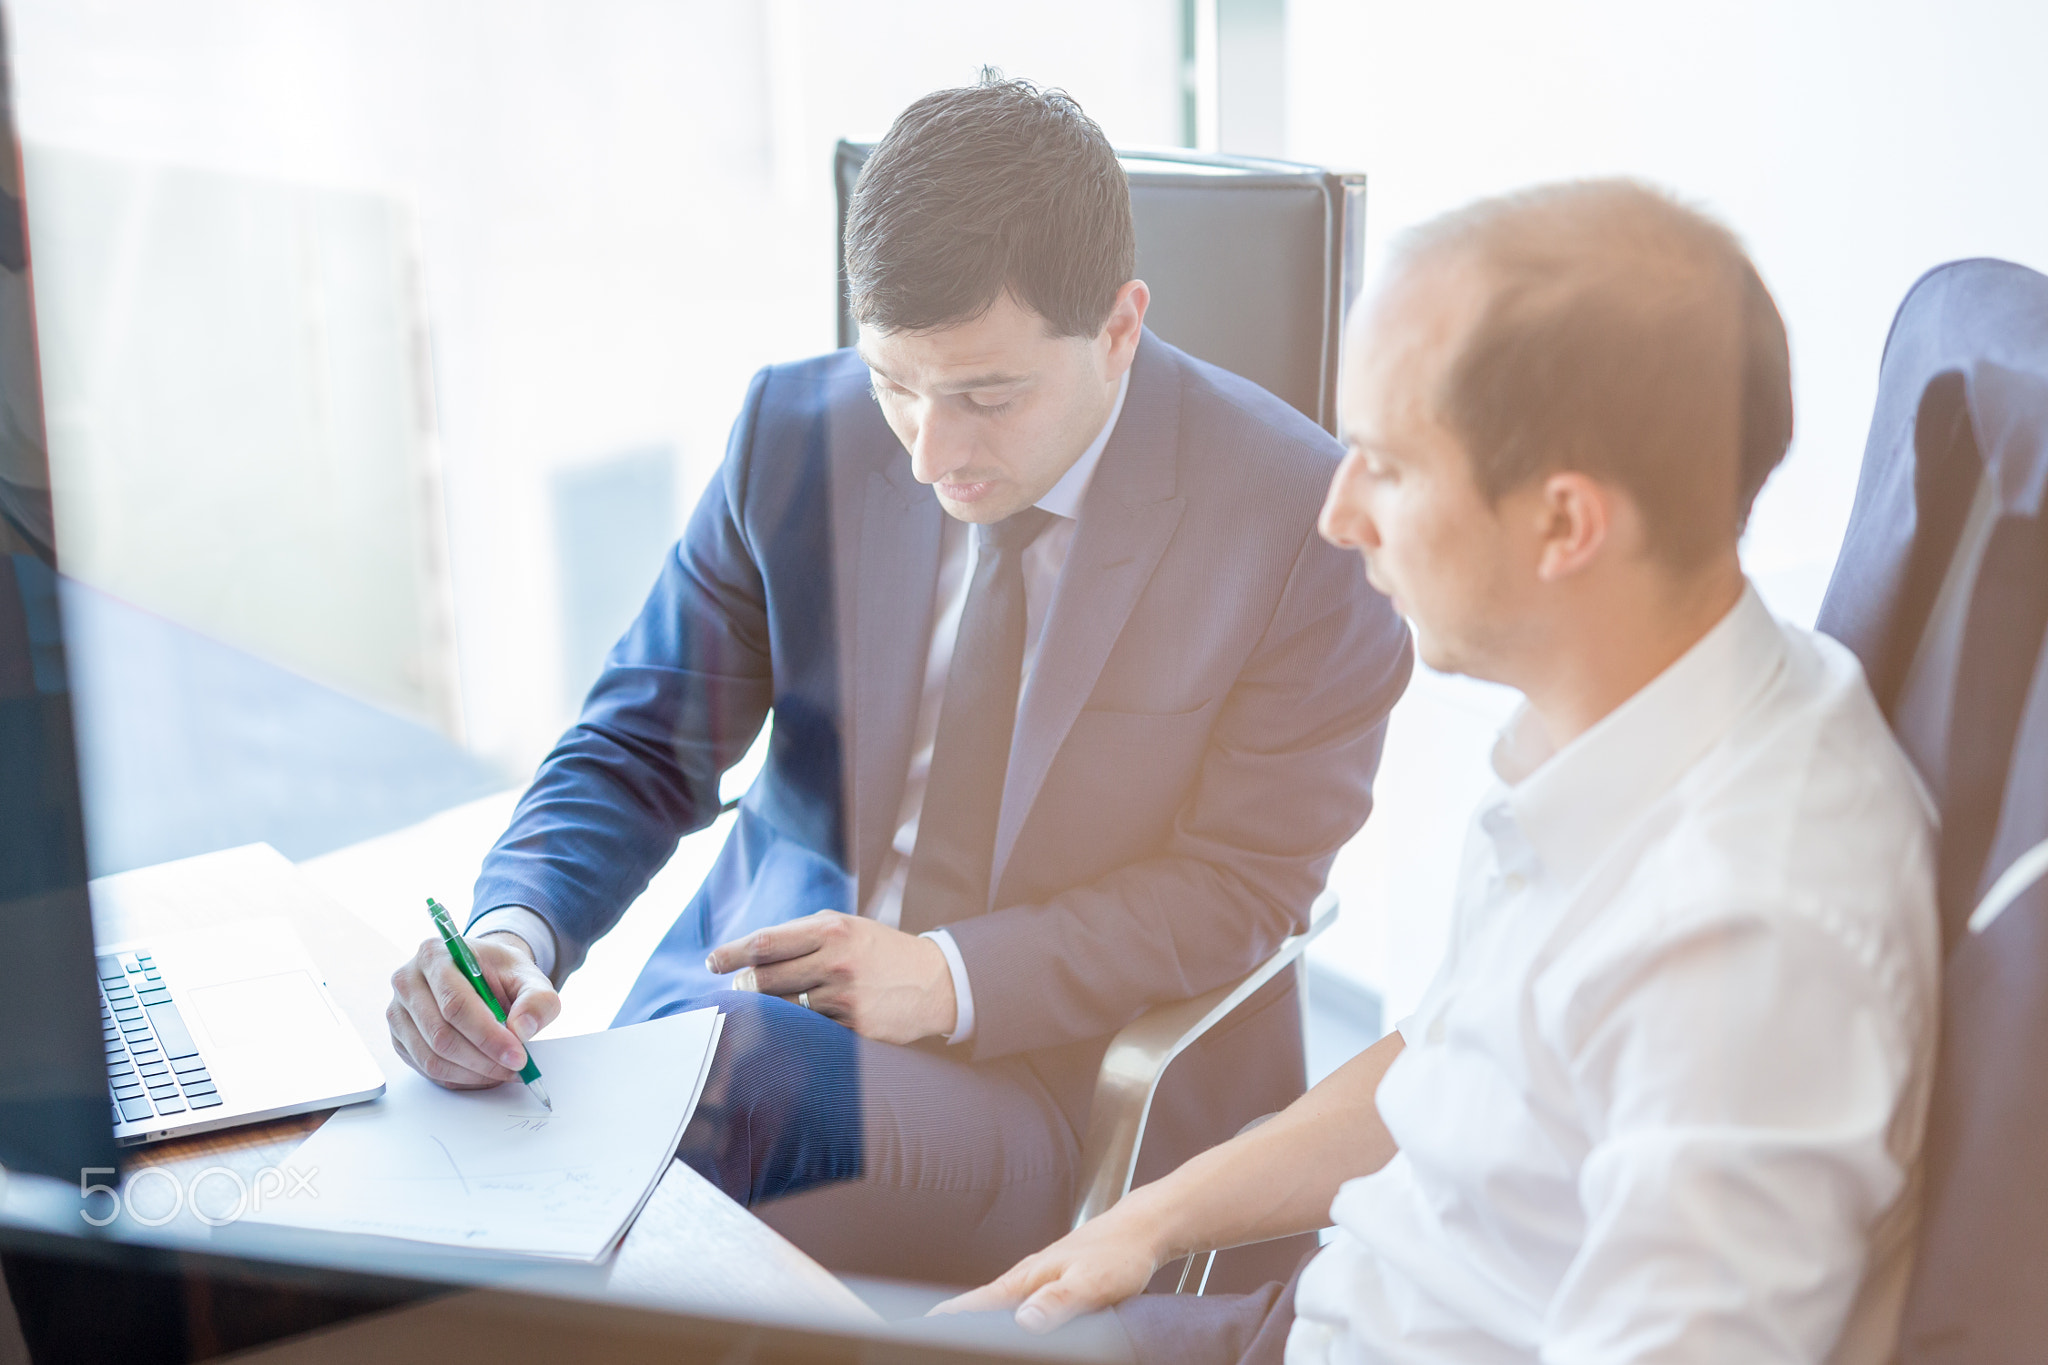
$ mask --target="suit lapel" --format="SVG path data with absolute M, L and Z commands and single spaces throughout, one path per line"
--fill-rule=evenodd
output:
M 929 642 L 930 617 L 940 556 L 942 511 L 932 493 L 910 477 L 908 459 L 890 435 L 882 467 L 871 466 L 860 488 L 858 525 L 852 528 L 852 609 L 843 656 L 852 704 L 842 718 L 843 729 L 852 735 L 851 843 L 861 904 L 872 891 L 879 864 L 897 823 Z
M 1134 362 L 1124 407 L 1085 496 L 1071 549 L 1049 610 L 1035 665 L 1021 701 L 1006 775 L 990 882 L 991 909 L 1011 854 L 1056 753 L 1093 690 L 1115 642 L 1153 574 L 1180 519 L 1184 502 L 1176 496 L 1181 376 L 1166 349 L 1147 331 Z

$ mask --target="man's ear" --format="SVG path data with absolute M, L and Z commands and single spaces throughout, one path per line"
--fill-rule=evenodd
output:
M 1149 302 L 1149 288 L 1142 280 L 1130 280 L 1120 286 L 1100 336 L 1106 344 L 1105 369 L 1111 378 L 1120 377 L 1129 366 L 1135 354 Z
M 1627 510 L 1617 506 L 1618 490 L 1581 472 L 1567 471 L 1547 475 L 1541 486 L 1537 514 L 1540 519 L 1538 574 L 1540 581 L 1557 582 L 1583 571 L 1599 557 L 1615 535 L 1617 514 L 1625 515 Z

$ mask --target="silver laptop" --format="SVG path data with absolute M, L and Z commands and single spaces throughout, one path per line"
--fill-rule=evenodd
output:
M 328 992 L 320 973 L 286 920 L 268 918 L 105 945 L 96 951 L 115 1140 L 122 1145 L 146 1143 L 367 1100 L 386 1089 L 381 1070 Z

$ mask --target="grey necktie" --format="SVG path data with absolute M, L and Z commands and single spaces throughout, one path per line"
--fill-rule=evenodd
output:
M 985 912 L 987 906 L 994 841 L 1017 706 L 1025 646 L 1026 604 L 1022 565 L 1026 549 L 1054 516 L 1033 506 L 997 523 L 977 526 L 977 558 L 949 667 L 916 840 L 903 897 L 899 927 L 913 934 Z

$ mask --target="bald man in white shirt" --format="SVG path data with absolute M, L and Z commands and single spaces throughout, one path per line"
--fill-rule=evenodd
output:
M 1435 667 L 1513 685 L 1526 696 L 1492 755 L 1498 780 L 1469 830 L 1446 959 L 1415 1012 L 1390 1034 L 1266 1124 L 1196 1158 L 950 1308 L 1010 1308 L 1033 1331 L 1112 1304 L 1138 1360 L 1338 1362 L 1878 1362 L 1891 1357 L 1913 1214 L 1912 1181 L 1930 1079 L 1938 958 L 1928 806 L 1846 648 L 1773 619 L 1744 579 L 1736 545 L 1752 499 L 1790 441 L 1791 407 L 1784 326 L 1751 264 L 1727 230 L 1648 188 L 1611 180 L 1552 186 L 1478 204 L 1412 233 L 1353 334 L 1343 407 L 1348 451 L 1321 516 L 1325 537 L 1363 553 L 1371 579 L 1410 619 L 1420 656 Z M 1334 1225 L 1334 1237 L 1284 1287 L 1212 1300 L 1137 1295 L 1157 1268 L 1189 1253 Z

